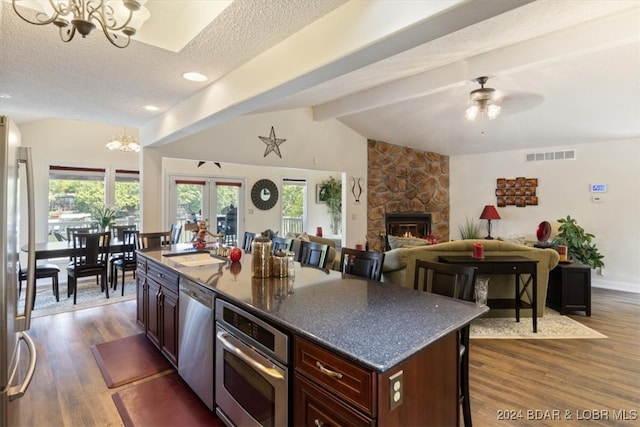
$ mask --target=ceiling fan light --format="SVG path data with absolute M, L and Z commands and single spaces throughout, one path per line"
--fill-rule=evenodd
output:
M 489 104 L 487 107 L 486 112 L 489 119 L 492 120 L 494 119 L 500 114 L 501 108 L 500 106 L 493 104 Z
M 470 121 L 476 121 L 478 117 L 480 112 L 480 108 L 476 105 L 471 105 L 473 106 L 468 107 L 466 111 L 466 119 Z

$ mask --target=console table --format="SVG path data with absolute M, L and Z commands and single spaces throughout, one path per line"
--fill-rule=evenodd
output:
M 439 256 L 439 261 L 445 263 L 469 265 L 477 268 L 476 273 L 481 274 L 506 274 L 515 276 L 515 296 L 514 300 L 507 299 L 503 300 L 489 300 L 491 306 L 495 308 L 512 308 L 515 300 L 516 322 L 520 322 L 520 308 L 531 308 L 532 312 L 533 333 L 537 333 L 537 265 L 538 261 L 530 258 L 519 256 L 490 256 L 480 259 L 469 256 Z M 526 292 L 530 303 L 523 302 L 521 298 Z M 523 274 L 528 276 L 525 281 L 520 278 Z M 527 291 L 531 285 L 531 294 Z M 522 283 L 522 289 L 519 288 Z

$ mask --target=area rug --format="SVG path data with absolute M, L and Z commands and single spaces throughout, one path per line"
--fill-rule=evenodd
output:
M 179 376 L 175 372 L 139 383 L 113 394 L 112 398 L 126 427 L 161 426 L 212 426 L 221 427 L 225 425 L 215 416 Z
M 101 291 L 100 286 L 96 284 L 95 278 L 93 277 L 82 279 L 78 281 L 77 297 L 77 303 L 73 305 L 73 295 L 67 298 L 67 291 L 66 274 L 61 274 L 59 287 L 60 301 L 57 303 L 51 288 L 50 280 L 39 280 L 37 284 L 35 305 L 32 313 L 32 317 L 38 317 L 60 313 L 73 311 L 135 299 L 136 295 L 135 281 L 129 274 L 125 286 L 125 294 L 121 297 L 121 283 L 120 280 L 116 291 L 110 290 L 109 299 L 107 299 L 105 293 Z
M 514 318 L 480 318 L 473 321 L 471 325 L 470 334 L 470 338 L 475 339 L 590 339 L 607 338 L 606 336 L 590 328 L 567 316 L 560 314 L 556 311 L 546 307 L 544 316 L 539 318 L 537 324 L 537 333 L 533 333 L 531 317 L 521 318 L 520 322 L 516 322 Z
M 91 350 L 106 383 L 108 388 L 114 388 L 173 368 L 166 359 L 149 340 L 144 333 L 139 334 L 92 346 Z

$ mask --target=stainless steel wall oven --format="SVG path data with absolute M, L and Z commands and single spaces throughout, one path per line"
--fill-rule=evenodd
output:
M 216 414 L 229 426 L 284 426 L 288 424 L 288 374 L 287 367 L 289 363 L 288 336 L 255 316 L 221 299 L 217 299 L 215 312 L 216 322 L 216 363 L 215 388 Z

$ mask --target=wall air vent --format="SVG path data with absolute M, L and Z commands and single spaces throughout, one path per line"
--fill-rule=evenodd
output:
M 576 156 L 576 150 L 566 150 L 562 151 L 549 152 L 531 153 L 526 153 L 526 162 L 544 161 L 553 160 L 575 160 Z

